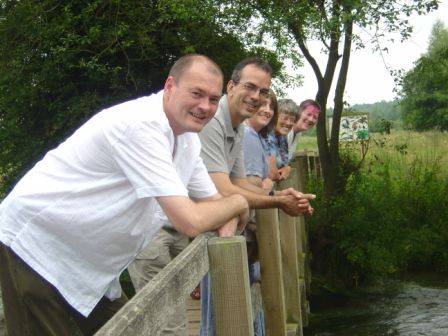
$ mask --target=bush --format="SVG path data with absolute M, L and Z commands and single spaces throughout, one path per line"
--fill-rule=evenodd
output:
M 448 200 L 446 196 L 448 191 L 448 182 L 441 148 L 426 147 L 425 150 L 416 152 L 413 141 L 398 142 L 388 138 L 373 141 L 370 151 L 362 169 L 350 176 L 345 187 L 345 192 L 331 201 L 317 200 L 316 211 L 311 221 L 322 230 L 322 222 L 327 221 L 324 225 L 327 237 L 334 239 L 325 253 L 333 255 L 325 259 L 339 263 L 330 267 L 332 272 L 337 272 L 339 277 L 350 277 L 360 275 L 361 279 L 387 275 L 398 271 L 424 269 L 435 271 L 448 271 L 448 253 L 446 249 L 448 242 Z M 352 157 L 346 159 L 355 161 L 357 151 L 352 151 Z M 310 231 L 312 235 L 322 234 L 314 228 Z M 315 236 L 310 240 L 316 242 L 319 238 Z M 313 251 L 314 255 L 323 251 Z M 416 140 L 417 136 L 408 138 Z

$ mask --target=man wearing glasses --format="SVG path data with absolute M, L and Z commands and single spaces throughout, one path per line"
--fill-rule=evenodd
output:
M 217 112 L 212 119 L 199 134 L 202 146 L 201 156 L 210 175 L 219 192 L 223 195 L 240 194 L 246 198 L 250 207 L 254 209 L 265 208 L 279 208 L 290 215 L 295 216 L 306 214 L 311 214 L 313 210 L 308 201 L 316 196 L 309 194 L 304 194 L 292 188 L 279 191 L 270 191 L 256 186 L 248 182 L 245 171 L 242 146 L 244 133 L 243 121 L 253 116 L 269 96 L 269 90 L 271 82 L 272 70 L 269 64 L 261 59 L 249 58 L 243 60 L 235 67 L 230 80 L 227 84 L 227 94 L 221 98 Z M 201 336 L 214 335 L 214 327 L 210 317 L 211 306 L 209 288 L 209 281 L 206 276 L 201 284 Z

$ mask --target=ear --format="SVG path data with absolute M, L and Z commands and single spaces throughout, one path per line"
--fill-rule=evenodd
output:
M 172 89 L 174 85 L 174 80 L 173 76 L 168 76 L 165 82 L 164 89 L 165 94 L 170 94 Z
M 231 80 L 229 80 L 227 84 L 227 88 L 226 86 L 227 92 L 227 94 L 230 98 L 233 94 L 233 91 L 235 87 L 235 83 Z

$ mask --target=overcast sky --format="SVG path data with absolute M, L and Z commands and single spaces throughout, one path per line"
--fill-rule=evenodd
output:
M 439 5 L 439 9 L 424 16 L 420 16 L 416 15 L 412 17 L 414 31 L 411 38 L 402 44 L 397 41 L 393 44 L 388 46 L 389 52 L 383 54 L 384 60 L 379 53 L 373 53 L 369 47 L 360 51 L 353 51 L 350 60 L 348 79 L 344 97 L 351 105 L 363 103 L 374 103 L 382 100 L 391 101 L 396 96 L 393 91 L 394 85 L 393 79 L 386 68 L 385 63 L 393 69 L 402 69 L 409 70 L 422 53 L 426 52 L 430 33 L 433 25 L 438 18 L 448 25 L 448 0 L 442 0 Z M 298 103 L 307 98 L 314 98 L 317 91 L 317 86 L 315 78 L 310 66 L 305 62 L 304 67 L 299 70 L 305 77 L 304 86 L 299 88 L 287 91 L 288 95 Z M 333 106 L 333 88 L 330 94 L 328 102 L 328 107 Z M 322 72 L 324 67 L 320 64 Z M 325 55 L 323 60 L 326 60 Z

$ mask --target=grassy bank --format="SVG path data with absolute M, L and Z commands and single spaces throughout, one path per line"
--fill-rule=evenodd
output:
M 328 267 L 334 270 L 360 279 L 403 271 L 424 269 L 439 272 L 448 271 L 448 200 L 448 134 L 437 132 L 420 133 L 405 131 L 397 131 L 389 135 L 372 134 L 367 155 L 361 169 L 350 177 L 343 193 L 330 203 L 325 204 L 316 202 L 316 212 L 311 221 L 322 228 L 322 221 L 327 221 L 324 228 L 330 240 L 324 253 L 328 253 Z M 360 158 L 360 144 L 341 145 L 341 151 L 356 163 Z M 301 148 L 314 148 L 311 138 L 302 137 Z M 310 231 L 316 235 L 323 232 Z

